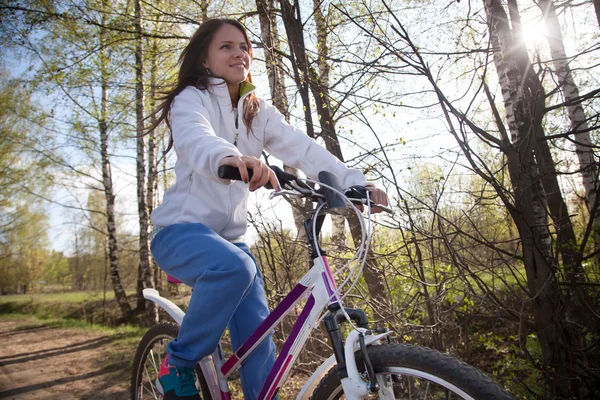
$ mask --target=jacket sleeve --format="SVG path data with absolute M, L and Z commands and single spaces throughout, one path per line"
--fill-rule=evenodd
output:
M 360 170 L 349 168 L 326 149 L 300 130 L 295 128 L 286 122 L 282 114 L 273 106 L 266 103 L 262 105 L 268 114 L 268 118 L 265 129 L 265 147 L 268 152 L 288 165 L 301 170 L 311 179 L 317 179 L 319 172 L 328 171 L 335 174 L 338 178 L 344 189 L 354 185 L 367 185 L 368 183 Z
M 218 177 L 218 164 L 224 157 L 241 155 L 235 146 L 216 134 L 211 124 L 209 111 L 203 103 L 200 95 L 194 88 L 188 87 L 175 97 L 170 114 L 174 145 L 178 158 L 189 166 L 195 173 L 214 181 L 230 185 L 231 180 L 223 180 Z

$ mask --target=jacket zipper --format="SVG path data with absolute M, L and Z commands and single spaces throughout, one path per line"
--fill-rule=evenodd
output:
M 239 115 L 236 111 L 236 115 L 234 117 L 235 131 L 234 142 L 234 146 L 238 147 L 237 146 L 237 142 L 239 135 Z

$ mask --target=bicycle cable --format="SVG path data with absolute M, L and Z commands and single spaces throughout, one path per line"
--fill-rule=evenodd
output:
M 361 242 L 355 255 L 341 268 L 333 274 L 336 276 L 340 274 L 345 270 L 349 269 L 348 275 L 345 279 L 336 289 L 329 299 L 330 301 L 336 298 L 341 303 L 357 284 L 367 261 L 369 245 L 372 234 L 370 200 L 369 191 L 366 192 L 366 200 L 368 226 L 365 227 L 363 214 L 349 199 L 346 195 L 335 188 L 317 181 L 306 179 L 305 181 L 311 183 L 315 183 L 327 188 L 342 196 L 351 207 L 357 216 L 361 227 Z M 316 218 L 312 225 L 315 251 L 320 259 L 322 256 L 317 242 L 316 229 Z M 358 331 L 358 329 L 354 324 L 350 317 L 342 305 L 340 309 L 348 322 L 353 329 Z M 352 282 L 350 288 L 341 294 L 343 288 L 347 285 L 348 281 Z M 327 203 L 322 203 L 315 212 L 316 216 Z M 327 313 L 326 311 L 315 323 L 320 323 Z M 356 259 L 355 266 L 351 268 L 347 267 Z

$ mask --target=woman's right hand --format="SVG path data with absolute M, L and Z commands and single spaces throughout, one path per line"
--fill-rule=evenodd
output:
M 250 156 L 229 156 L 224 158 L 220 161 L 219 166 L 226 165 L 237 167 L 240 173 L 242 179 L 245 183 L 250 184 L 249 190 L 254 191 L 270 182 L 275 191 L 281 190 L 280 185 L 277 178 L 272 170 L 258 158 Z M 253 174 L 252 179 L 249 178 L 248 169 L 253 170 Z

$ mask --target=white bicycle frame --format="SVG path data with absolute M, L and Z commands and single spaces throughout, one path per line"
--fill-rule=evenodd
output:
M 277 393 L 289 374 L 295 361 L 311 332 L 320 321 L 320 317 L 327 306 L 337 303 L 341 303 L 336 293 L 336 286 L 326 256 L 314 258 L 314 265 L 300 281 L 235 353 L 225 360 L 219 344 L 212 356 L 205 357 L 199 363 L 213 400 L 230 400 L 231 398 L 226 378 L 241 366 L 243 362 L 280 322 L 285 316 L 289 314 L 300 301 L 307 300 L 278 356 L 258 396 L 258 400 L 272 400 Z M 344 348 L 345 359 L 348 377 L 341 380 L 345 396 L 350 400 L 358 400 L 369 393 L 368 384 L 360 377 L 354 354 L 357 349 L 360 333 L 365 334 L 365 345 L 379 345 L 381 340 L 392 332 L 376 335 L 368 334 L 366 329 L 356 328 L 347 336 Z M 308 399 L 321 379 L 337 362 L 334 356 L 330 356 L 313 374 L 306 382 L 295 399 Z M 159 304 L 180 326 L 185 313 L 168 299 L 161 297 L 155 289 L 144 289 L 143 294 L 145 298 Z

